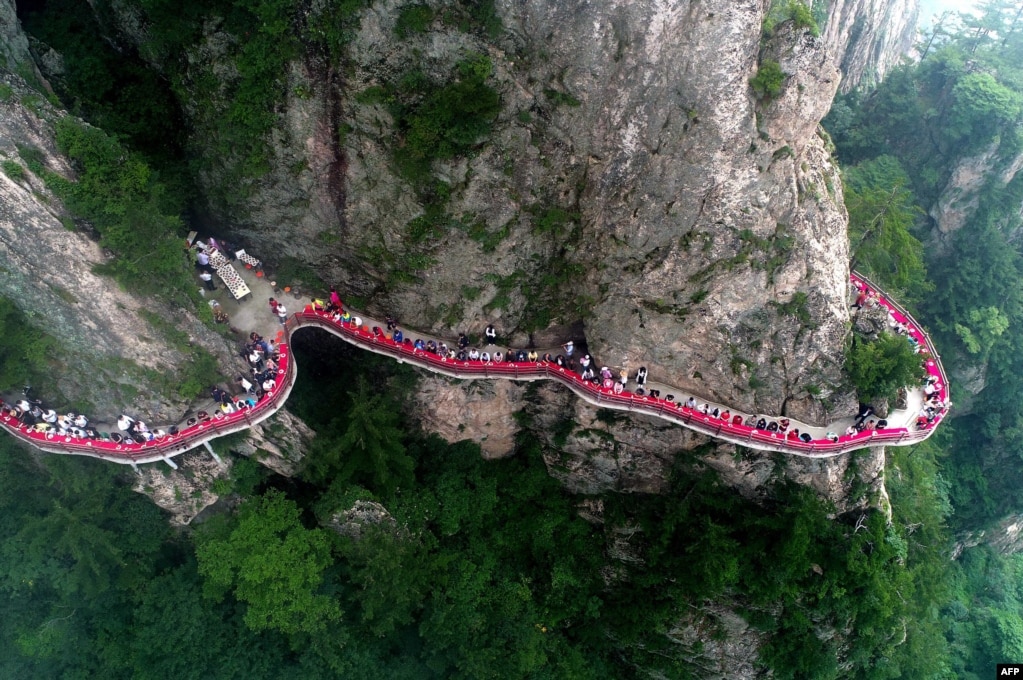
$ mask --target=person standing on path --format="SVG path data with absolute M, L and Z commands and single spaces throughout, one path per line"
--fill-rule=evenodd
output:
M 212 291 L 216 290 L 212 275 L 208 270 L 204 270 L 200 272 L 199 277 L 204 283 L 205 287 L 209 290 Z
M 203 250 L 199 250 L 196 257 L 197 265 L 201 270 L 205 272 L 209 272 L 211 268 L 209 255 Z
M 565 354 L 568 358 L 572 356 L 574 349 L 574 345 L 573 341 L 569 340 L 569 341 L 561 346 L 565 349 Z
M 286 325 L 287 322 L 288 312 L 284 304 L 278 302 L 276 306 L 275 312 L 281 324 L 282 325 Z

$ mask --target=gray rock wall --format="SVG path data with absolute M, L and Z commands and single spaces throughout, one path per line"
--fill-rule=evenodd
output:
M 186 311 L 164 309 L 119 287 L 112 279 L 95 274 L 92 269 L 111 257 L 84 231 L 78 230 L 59 199 L 46 188 L 44 181 L 26 168 L 21 158 L 22 149 L 32 149 L 42 154 L 46 168 L 70 179 L 75 174 L 54 146 L 52 124 L 67 113 L 56 109 L 18 76 L 0 71 L 0 81 L 12 88 L 13 94 L 7 101 L 0 101 L 0 159 L 21 165 L 25 177 L 17 179 L 0 172 L 0 294 L 12 300 L 29 318 L 57 339 L 69 355 L 58 370 L 58 380 L 66 395 L 95 405 L 94 417 L 108 418 L 127 406 L 149 419 L 178 419 L 182 404 L 143 376 L 146 369 L 171 374 L 184 358 L 181 352 L 170 344 L 142 317 L 143 310 L 159 311 L 188 331 L 191 341 L 211 351 L 226 364 L 230 362 L 230 352 L 223 340 Z
M 653 377 L 750 411 L 786 414 L 818 423 L 855 406 L 840 371 L 846 329 L 847 247 L 840 181 L 817 127 L 840 83 L 835 54 L 852 43 L 825 32 L 820 39 L 782 24 L 765 43 L 760 32 L 768 0 L 710 0 L 702 2 L 497 3 L 505 31 L 493 41 L 436 20 L 427 32 L 399 40 L 393 31 L 402 3 L 382 0 L 363 12 L 343 68 L 310 51 L 290 66 L 277 126 L 268 142 L 270 171 L 237 183 L 212 136 L 224 102 L 186 108 L 209 202 L 216 216 L 271 261 L 292 257 L 366 302 L 371 312 L 396 314 L 408 325 L 441 332 L 478 331 L 492 321 L 518 345 L 548 325 L 574 324 L 601 362 L 618 367 L 648 366 Z M 416 67 L 435 80 L 449 78 L 456 63 L 470 53 L 486 54 L 495 66 L 491 80 L 503 103 L 492 134 L 466 156 L 435 164 L 434 175 L 449 185 L 448 217 L 483 229 L 483 237 L 454 226 L 421 242 L 409 237 L 408 223 L 425 209 L 391 162 L 403 141 L 387 107 L 358 96 L 366 88 L 391 82 Z M 228 55 L 238 40 L 211 19 L 200 44 L 187 55 L 192 70 L 179 87 L 215 86 L 224 97 L 238 72 Z M 452 426 L 449 416 L 432 418 L 435 424 L 493 444 L 492 456 L 511 445 L 512 423 L 495 424 L 478 415 Z M 749 82 L 765 59 L 779 62 L 787 77 L 772 100 L 757 101 Z M 553 207 L 578 216 L 558 232 L 540 229 L 538 215 Z M 873 22 L 882 8 L 868 3 L 838 3 L 832 16 L 869 14 Z M 126 36 L 144 41 L 145 28 L 136 13 L 121 12 Z M 509 413 L 519 395 L 495 391 L 494 411 Z M 450 412 L 463 415 L 473 400 L 445 393 Z M 424 392 L 422 404 L 441 403 Z
M 920 0 L 828 0 L 828 19 L 821 32 L 830 52 L 834 54 L 843 74 L 842 91 L 847 92 L 860 86 L 868 88 L 877 83 L 912 50 L 920 11 Z

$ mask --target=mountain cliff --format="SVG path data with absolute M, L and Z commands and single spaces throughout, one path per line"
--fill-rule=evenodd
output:
M 855 398 L 841 371 L 847 326 L 848 249 L 840 180 L 818 126 L 842 78 L 837 67 L 874 35 L 836 34 L 840 16 L 874 26 L 884 12 L 871 4 L 839 3 L 820 35 L 789 20 L 762 34 L 770 3 L 722 1 L 671 6 L 650 2 L 602 5 L 540 2 L 497 4 L 489 14 L 457 5 L 412 5 L 387 1 L 347 14 L 325 3 L 290 18 L 296 41 L 266 14 L 261 25 L 211 13 L 174 16 L 175 34 L 160 4 L 114 3 L 96 14 L 121 50 L 131 49 L 172 82 L 189 131 L 186 143 L 210 219 L 304 285 L 336 281 L 355 305 L 420 328 L 452 335 L 494 323 L 515 345 L 584 341 L 598 361 L 633 372 L 645 364 L 653 377 L 749 411 L 783 414 L 818 423 L 855 408 Z M 462 422 L 471 395 L 463 385 L 426 386 L 419 411 L 424 425 L 453 437 L 479 439 L 493 456 L 510 452 L 517 423 Z M 642 435 L 640 447 L 622 425 L 613 435 L 640 469 L 658 470 L 653 458 L 670 458 L 678 444 Z M 174 351 L 132 346 L 132 340 L 66 335 L 73 345 L 107 348 L 140 361 L 175 363 Z M 526 404 L 524 389 L 510 385 L 488 400 L 488 411 L 509 415 Z M 272 37 L 286 58 L 253 74 L 253 55 Z M 199 343 L 222 358 L 223 348 L 185 314 L 178 316 Z M 778 65 L 782 76 L 770 93 L 750 86 L 762 68 Z M 104 319 L 67 327 L 131 328 L 130 313 L 114 323 L 112 310 Z M 541 409 L 559 413 L 562 396 L 540 391 Z M 590 450 L 590 443 L 571 434 L 566 449 Z M 48 76 L 60 85 L 66 77 L 50 58 Z M 259 81 L 265 84 L 258 106 L 246 99 Z M 452 120 L 456 135 L 444 137 L 434 127 Z M 128 335 L 148 338 L 142 323 Z
M 869 89 L 881 81 L 887 73 L 912 51 L 920 12 L 920 0 L 833 0 L 827 3 L 827 18 L 823 28 L 823 37 L 831 53 L 838 56 L 838 63 L 843 75 L 840 91 L 848 92 L 858 87 Z
M 830 408 L 848 409 L 853 400 L 840 375 L 847 254 L 839 183 L 816 128 L 840 81 L 824 43 L 804 31 L 784 30 L 761 46 L 765 3 L 704 3 L 665 10 L 655 3 L 603 6 L 531 3 L 498 7 L 503 29 L 494 39 L 443 20 L 438 9 L 423 30 L 395 38 L 409 7 L 384 1 L 360 16 L 341 59 L 309 49 L 287 67 L 265 174 L 229 186 L 244 159 L 204 157 L 203 181 L 215 212 L 246 240 L 260 243 L 270 259 L 302 261 L 327 281 L 336 281 L 373 312 L 393 314 L 411 326 L 446 332 L 478 332 L 491 321 L 516 343 L 545 339 L 544 329 L 579 323 L 594 356 L 632 370 L 647 364 L 651 374 L 749 409 L 791 414 L 821 422 Z M 410 171 L 408 154 L 424 110 L 461 82 L 467 55 L 476 55 L 499 99 L 483 134 L 447 157 L 430 158 Z M 186 82 L 197 83 L 216 73 L 230 74 L 232 37 L 208 22 L 184 69 Z M 775 100 L 758 102 L 749 84 L 763 52 L 789 75 Z M 216 111 L 229 105 L 215 95 L 189 98 L 195 143 L 215 137 Z
M 185 154 L 198 189 L 196 218 L 245 245 L 305 291 L 336 282 L 353 305 L 427 331 L 478 334 L 490 322 L 515 346 L 552 346 L 570 337 L 615 370 L 647 366 L 652 377 L 750 411 L 789 415 L 817 423 L 855 410 L 855 395 L 842 372 L 848 324 L 848 244 L 841 181 L 820 123 L 842 81 L 839 65 L 859 65 L 847 82 L 883 68 L 878 58 L 849 57 L 880 33 L 839 31 L 839 20 L 881 25 L 881 6 L 837 2 L 822 33 L 788 19 L 764 34 L 768 0 L 681 2 L 526 2 L 412 4 L 383 0 L 371 4 L 315 2 L 291 14 L 268 2 L 246 14 L 218 3 L 205 10 L 158 2 L 96 4 L 96 15 L 118 54 L 142 60 L 170 85 L 186 129 Z M 57 151 L 55 127 L 68 115 L 44 96 L 48 84 L 31 67 L 8 0 L 0 0 L 0 29 L 11 32 L 0 127 L 0 154 L 23 169 L 0 177 L 3 293 L 36 319 L 46 313 L 52 334 L 83 354 L 61 387 L 71 397 L 87 394 L 110 415 L 129 406 L 157 418 L 187 405 L 145 377 L 175 370 L 197 347 L 231 367 L 230 345 L 188 308 L 122 288 L 93 270 L 117 258 L 99 246 L 87 220 L 75 220 L 33 167 L 72 179 L 76 169 Z M 880 448 L 821 462 L 745 451 L 651 419 L 619 417 L 590 407 L 556 386 L 480 385 L 426 376 L 411 401 L 422 426 L 451 440 L 476 439 L 490 457 L 509 455 L 524 431 L 542 443 L 547 471 L 573 493 L 665 493 L 673 470 L 698 475 L 710 468 L 747 498 L 762 500 L 785 478 L 812 488 L 840 513 L 873 505 L 888 511 Z M 707 621 L 741 622 L 729 608 L 716 604 L 679 620 L 670 642 L 686 641 L 687 658 L 752 677 L 758 672 L 748 661 L 765 637 L 743 625 L 725 625 L 714 644 L 701 651 Z M 187 522 L 212 501 L 214 465 L 198 457 L 184 474 L 146 474 L 137 485 Z M 611 584 L 630 564 L 629 528 L 616 518 L 605 529 L 615 540 L 606 579 Z M 36 42 L 42 74 L 59 91 L 73 86 L 72 66 Z M 272 450 L 278 434 L 269 428 L 238 448 L 253 455 Z M 173 320 L 178 336 L 156 327 L 146 310 Z M 310 437 L 299 422 L 284 421 L 299 439 Z M 140 392 L 117 391 L 116 384 L 136 385 Z

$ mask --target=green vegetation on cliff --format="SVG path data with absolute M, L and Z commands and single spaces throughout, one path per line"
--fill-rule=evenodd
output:
M 697 677 L 698 646 L 682 634 L 687 627 L 713 627 L 718 606 L 736 609 L 765 641 L 758 664 L 781 677 L 924 677 L 939 670 L 919 649 L 934 637 L 935 615 L 917 602 L 943 582 L 934 578 L 933 532 L 939 529 L 917 499 L 919 457 L 906 462 L 907 489 L 894 489 L 900 508 L 891 525 L 879 511 L 838 518 L 810 490 L 787 486 L 765 508 L 744 500 L 709 474 L 676 473 L 671 493 L 661 496 L 606 494 L 597 499 L 599 523 L 580 518 L 578 500 L 547 474 L 536 439 L 524 437 L 514 458 L 486 462 L 472 443 L 449 444 L 411 432 L 402 414 L 402 395 L 413 375 L 405 367 L 336 347 L 326 363 L 297 344 L 306 379 L 295 386 L 294 407 L 320 434 L 299 481 L 266 478 L 255 484 L 244 460 L 236 464 L 238 505 L 191 530 L 175 534 L 150 502 L 126 489 L 121 468 L 82 459 L 26 456 L 7 439 L 0 440 L 0 485 L 9 492 L 2 495 L 0 598 L 6 615 L 0 625 L 0 675 L 15 677 L 214 678 L 638 678 L 653 670 L 672 678 Z M 364 454 L 354 469 L 349 459 L 361 445 Z
M 1022 227 L 1018 208 L 1023 200 L 1023 174 L 1011 170 L 1023 148 L 1019 125 L 1023 102 L 1023 34 L 1013 29 L 1016 13 L 1008 3 L 993 2 L 979 25 L 973 20 L 930 41 L 923 62 L 898 68 L 870 95 L 855 93 L 838 100 L 825 122 L 849 177 L 847 196 L 857 261 L 885 284 L 917 297 L 918 318 L 933 334 L 948 366 L 959 366 L 963 375 L 976 374 L 983 387 L 965 412 L 954 419 L 947 476 L 953 483 L 954 521 L 959 528 L 980 528 L 1011 510 L 1022 510 L 1015 481 L 1023 471 L 1023 403 L 1017 397 L 1023 385 L 1023 293 L 1017 285 L 1023 266 L 1017 235 Z M 953 208 L 941 233 L 913 206 L 928 206 L 932 215 Z M 950 187 L 960 166 L 981 181 L 958 189 Z M 961 225 L 953 217 L 957 208 L 969 216 Z M 966 395 L 954 391 L 953 402 Z
M 837 104 L 828 122 L 844 164 L 854 263 L 909 298 L 950 359 L 975 362 L 986 384 L 967 415 L 912 452 L 892 451 L 888 482 L 893 502 L 891 523 L 880 510 L 840 516 L 806 489 L 782 487 L 775 498 L 752 504 L 682 460 L 666 496 L 604 494 L 601 523 L 581 519 L 578 499 L 549 478 L 538 442 L 523 439 L 514 459 L 483 462 L 476 447 L 417 435 L 404 415 L 405 373 L 370 358 L 325 365 L 301 355 L 322 382 L 299 382 L 294 406 L 320 433 L 297 482 L 270 479 L 242 461 L 230 483 L 239 505 L 194 529 L 172 535 L 154 507 L 129 492 L 115 470 L 94 462 L 29 457 L 0 440 L 0 484 L 4 486 L 0 581 L 0 675 L 19 677 L 429 678 L 434 677 L 694 677 L 701 646 L 686 631 L 715 627 L 715 611 L 738 611 L 761 643 L 757 664 L 777 677 L 968 677 L 984 665 L 1023 653 L 1020 563 L 978 549 L 948 568 L 948 520 L 958 529 L 980 528 L 1018 506 L 1016 491 L 1023 458 L 1023 407 L 1018 398 L 1023 367 L 1023 300 L 1018 232 L 1023 180 L 986 182 L 971 220 L 954 235 L 929 233 L 921 206 L 934 207 L 960 160 L 990 152 L 989 166 L 1009 169 L 1023 145 L 1020 133 L 1023 38 L 1006 12 L 990 16 L 993 27 L 973 26 L 929 45 L 921 65 L 899 68 L 874 94 L 853 94 Z M 183 160 L 160 144 L 180 132 L 171 101 L 200 111 L 195 120 L 217 149 L 187 171 L 205 173 L 212 157 L 232 176 L 245 181 L 265 173 L 280 103 L 289 93 L 287 66 L 306 40 L 340 72 L 362 0 L 297 5 L 289 0 L 219 0 L 206 4 L 137 0 L 147 27 L 146 56 L 159 64 L 165 79 L 111 54 L 83 2 L 60 1 L 33 28 L 69 58 L 64 100 L 112 134 L 62 121 L 58 141 L 80 172 L 77 185 L 45 171 L 27 148 L 21 158 L 90 223 L 117 257 L 109 268 L 120 282 L 147 290 L 185 283 L 179 240 L 183 192 L 165 189 L 160 177 L 183 171 Z M 503 232 L 445 213 L 452 187 L 432 176 L 434 163 L 469 154 L 489 134 L 500 107 L 487 56 L 470 55 L 441 80 L 413 70 L 360 93 L 358 102 L 385 104 L 396 123 L 389 156 L 417 192 L 425 213 L 407 224 L 408 252 L 374 251 L 402 285 L 431 263 L 428 243 L 453 227 L 492 250 Z M 585 302 L 550 298 L 580 271 L 558 252 L 536 266 L 544 272 L 530 284 L 520 271 L 498 278 L 492 308 L 519 287 L 532 302 L 525 326 L 547 327 L 562 306 Z M 501 30 L 491 1 L 440 8 L 413 3 L 401 10 L 395 32 L 410 41 L 437 21 L 492 37 Z M 15 388 L 27 369 L 46 370 L 45 343 L 11 312 L 0 311 L 6 336 L 2 380 Z M 854 347 L 860 387 L 869 396 L 889 388 L 870 368 L 909 365 L 899 338 Z M 535 230 L 570 246 L 579 235 L 577 214 L 540 202 L 532 208 Z M 764 61 L 752 84 L 758 97 L 772 97 L 786 78 L 776 62 Z M 812 31 L 814 18 L 803 2 L 779 2 L 776 17 Z M 381 509 L 379 520 L 353 527 L 356 503 Z M 579 104 L 572 94 L 546 89 L 551 106 Z M 798 298 L 780 311 L 802 318 L 806 300 Z M 850 473 L 850 496 L 866 493 Z
M 189 296 L 194 289 L 188 268 L 189 262 L 183 251 L 183 225 L 178 215 L 181 209 L 179 198 L 169 195 L 156 174 L 138 155 L 129 152 L 113 138 L 96 128 L 81 124 L 69 116 L 56 123 L 56 139 L 59 149 L 74 163 L 78 176 L 77 181 L 69 181 L 44 167 L 37 161 L 28 159 L 31 170 L 42 177 L 73 213 L 89 221 L 99 234 L 101 244 L 118 256 L 102 267 L 104 273 L 112 275 L 122 284 L 150 294 L 159 293 Z
M 982 14 L 945 22 L 938 33 L 924 37 L 921 62 L 898 67 L 875 91 L 840 97 L 825 122 L 846 168 L 846 198 L 856 262 L 885 284 L 909 293 L 919 320 L 931 331 L 953 375 L 953 402 L 960 402 L 937 435 L 918 450 L 937 460 L 940 467 L 930 474 L 939 493 L 930 502 L 937 508 L 944 506 L 951 526 L 960 535 L 992 529 L 996 521 L 1023 510 L 1018 481 L 1023 472 L 1023 322 L 1023 297 L 1018 284 L 1023 269 L 1020 206 L 1023 201 L 1023 175 L 1017 171 L 1023 148 L 1023 36 L 1018 3 L 995 0 L 983 4 Z M 945 658 L 949 677 L 982 678 L 998 660 L 1023 658 L 1023 611 L 1019 601 L 1019 557 L 1006 558 L 984 547 L 967 549 L 961 558 L 943 569 L 950 595 L 934 596 L 947 644 L 934 646 L 931 653 Z M 946 551 L 951 551 L 951 536 L 943 535 Z

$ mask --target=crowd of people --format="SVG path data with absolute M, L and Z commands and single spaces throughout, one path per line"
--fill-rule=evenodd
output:
M 627 368 L 615 369 L 598 365 L 583 343 L 569 341 L 552 351 L 540 350 L 534 347 L 510 348 L 499 346 L 499 330 L 492 324 L 487 325 L 477 345 L 466 332 L 459 333 L 452 347 L 442 340 L 407 335 L 395 318 L 387 317 L 382 325 L 364 329 L 378 339 L 393 342 L 412 354 L 422 353 L 438 359 L 487 365 L 515 363 L 552 366 L 575 374 L 579 380 L 593 388 L 621 395 L 648 397 L 720 425 L 742 426 L 796 442 L 811 443 L 815 438 L 810 432 L 801 430 L 788 419 L 732 412 L 729 408 L 699 401 L 693 396 L 678 399 L 671 393 L 661 396 L 662 385 L 648 383 L 648 368 L 642 365 L 632 376 Z M 72 413 L 60 414 L 30 396 L 30 388 L 26 387 L 22 398 L 13 403 L 2 403 L 3 413 L 36 432 L 82 439 L 145 443 L 176 434 L 179 428 L 152 429 L 140 420 L 123 414 L 116 422 L 117 432 L 104 433 L 93 426 L 85 415 Z M 252 332 L 240 353 L 249 368 L 248 373 L 236 375 L 236 395 L 218 386 L 211 386 L 212 412 L 201 410 L 187 420 L 186 426 L 256 407 L 262 399 L 277 388 L 281 357 L 277 343 Z M 894 315 L 892 310 L 874 290 L 859 281 L 853 309 L 862 309 L 875 305 L 884 305 L 889 311 L 889 326 L 894 333 L 904 336 L 926 355 L 929 351 L 914 329 Z M 925 401 L 914 422 L 918 428 L 931 427 L 949 407 L 942 397 L 946 393 L 938 378 L 926 371 L 922 387 Z M 346 308 L 336 288 L 332 286 L 327 300 L 312 297 L 306 309 L 321 313 L 336 323 L 363 330 L 363 320 Z M 885 418 L 873 418 L 874 410 L 871 405 L 861 405 L 859 412 L 843 434 L 851 437 L 867 431 L 883 430 L 889 426 Z M 283 303 L 271 297 L 268 302 L 271 313 L 282 325 L 287 323 L 289 312 Z M 196 266 L 205 273 L 209 264 L 205 251 L 200 250 Z M 838 442 L 839 435 L 830 431 L 822 436 L 827 441 Z M 209 247 L 216 248 L 220 245 L 210 239 Z
M 88 417 L 83 414 L 70 413 L 60 414 L 54 409 L 44 404 L 42 400 L 33 398 L 30 385 L 23 388 L 22 397 L 12 403 L 4 402 L 0 406 L 0 410 L 4 415 L 16 418 L 19 423 L 39 433 L 51 433 L 83 439 L 100 439 L 101 433 L 92 426 Z
M 934 425 L 951 404 L 947 399 L 942 399 L 944 390 L 939 378 L 928 371 L 928 362 L 932 360 L 929 348 L 918 331 L 908 324 L 908 316 L 900 319 L 895 310 L 884 302 L 879 294 L 862 281 L 855 280 L 857 294 L 851 309 L 860 310 L 876 306 L 883 306 L 887 313 L 887 327 L 893 334 L 906 338 L 916 353 L 921 354 L 922 389 L 924 396 L 924 403 L 917 413 L 914 424 L 917 429 L 924 429 Z M 884 429 L 887 423 L 883 420 L 878 422 L 864 418 L 862 407 L 852 426 L 846 430 L 846 434 L 853 434 L 872 429 Z
M 563 343 L 560 352 L 541 351 L 534 348 L 506 349 L 497 346 L 498 333 L 493 324 L 486 325 L 480 346 L 474 346 L 465 332 L 459 334 L 454 346 L 429 338 L 407 336 L 395 319 L 389 316 L 385 321 L 385 327 L 373 326 L 370 332 L 379 340 L 389 340 L 414 354 L 424 353 L 440 359 L 489 365 L 508 363 L 546 363 L 577 373 L 581 380 L 593 386 L 619 394 L 625 393 L 630 381 L 629 369 L 621 368 L 617 374 L 608 366 L 599 367 L 584 348 L 578 352 L 574 341 Z M 678 401 L 674 394 L 666 394 L 662 400 L 679 408 L 734 426 L 741 426 L 782 436 L 787 440 L 808 443 L 814 441 L 814 435 L 791 425 L 789 418 L 774 418 L 753 414 L 732 413 L 728 408 L 699 402 L 693 396 Z M 923 391 L 927 400 L 916 421 L 917 428 L 930 427 L 949 406 L 941 399 L 942 387 L 937 378 L 925 372 Z M 361 327 L 362 320 L 346 311 L 333 286 L 329 304 L 314 298 L 309 306 L 313 311 L 325 312 L 336 322 Z M 851 437 L 866 432 L 887 429 L 888 421 L 884 418 L 869 418 L 875 412 L 871 405 L 861 405 L 860 411 L 842 435 Z M 661 399 L 661 390 L 647 384 L 649 370 L 643 365 L 635 373 L 632 395 Z M 921 354 L 929 355 L 928 349 L 905 322 L 899 322 L 889 308 L 890 325 L 893 332 L 907 338 Z M 885 304 L 877 292 L 857 281 L 857 293 L 853 309 Z M 830 442 L 838 442 L 841 435 L 828 430 L 822 438 Z
M 69 413 L 61 414 L 31 396 L 31 387 L 25 386 L 22 397 L 12 403 L 0 402 L 0 414 L 14 418 L 31 432 L 88 441 L 143 444 L 164 439 L 179 432 L 179 426 L 151 429 L 144 421 L 125 414 L 121 414 L 108 433 L 96 428 L 84 414 Z M 244 345 L 242 356 L 250 365 L 250 380 L 240 374 L 236 380 L 241 393 L 233 395 L 219 386 L 211 386 L 209 394 L 213 401 L 212 414 L 205 409 L 199 410 L 183 423 L 186 427 L 254 407 L 276 387 L 281 359 L 280 350 L 275 340 L 266 340 L 253 331 Z

